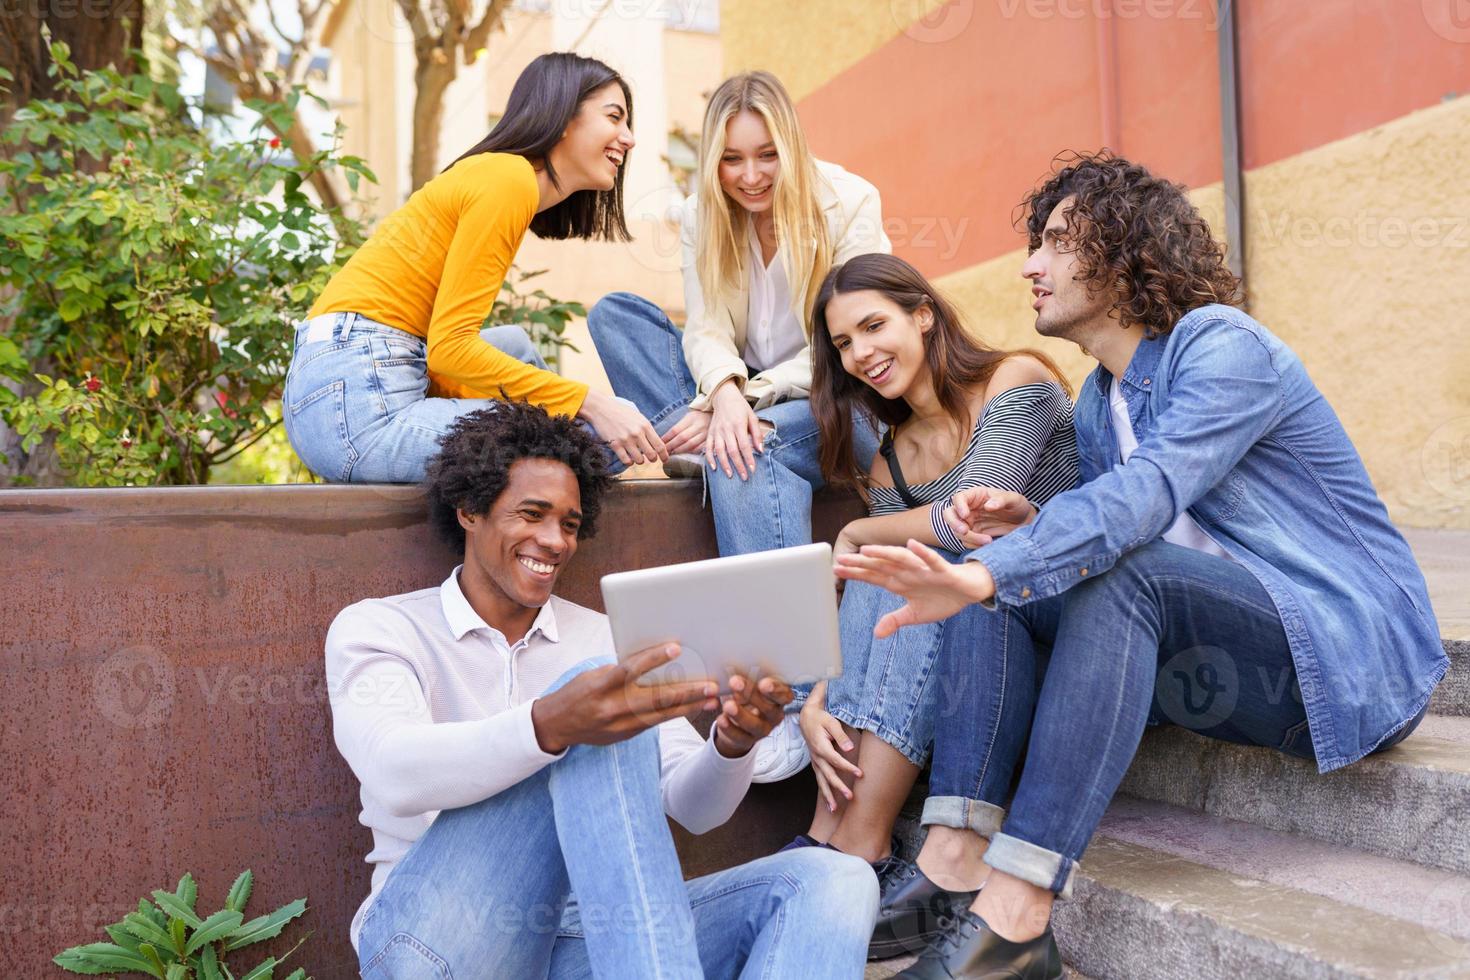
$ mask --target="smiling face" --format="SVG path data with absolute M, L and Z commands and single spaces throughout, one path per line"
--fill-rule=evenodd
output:
M 481 591 L 497 612 L 511 618 L 547 603 L 561 572 L 576 550 L 582 517 L 579 484 L 572 469 L 560 461 L 534 458 L 519 460 L 510 466 L 506 487 L 484 515 L 458 514 L 466 533 L 465 565 L 466 593 Z
M 621 85 L 611 81 L 583 100 L 561 139 L 549 154 L 563 188 L 568 194 L 583 190 L 608 191 L 615 186 L 619 171 L 635 141 L 630 127 L 627 101 Z
M 1067 214 L 1076 198 L 1068 197 L 1055 206 L 1043 230 L 1041 246 L 1028 257 L 1023 266 L 1022 276 L 1032 282 L 1033 308 L 1037 314 L 1035 328 L 1039 334 L 1081 342 L 1098 323 L 1106 321 L 1113 306 L 1113 290 L 1090 288 L 1083 278 L 1085 271 L 1077 251 L 1067 236 Z
M 926 355 L 925 335 L 934 325 L 933 309 L 925 303 L 910 313 L 876 289 L 834 294 L 825 307 L 825 318 L 829 338 L 839 355 L 844 370 L 888 399 L 906 398 L 917 384 L 927 382 L 930 376 Z
M 751 213 L 767 212 L 772 206 L 775 182 L 780 170 L 780 161 L 774 141 L 763 117 L 757 112 L 747 109 L 732 115 L 727 122 L 725 147 L 720 159 L 718 174 L 721 187 L 729 198 Z

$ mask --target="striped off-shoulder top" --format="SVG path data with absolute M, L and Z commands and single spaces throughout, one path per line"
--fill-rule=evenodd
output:
M 969 551 L 943 520 L 955 492 L 982 485 L 1022 493 L 1038 508 L 1056 494 L 1074 487 L 1078 480 L 1078 459 L 1071 402 L 1062 386 L 1055 382 L 1037 382 L 1013 387 L 993 397 L 980 414 L 963 457 L 942 476 L 924 483 L 907 485 L 908 496 L 899 487 L 870 486 L 870 514 L 875 516 L 906 511 L 916 506 L 930 505 L 932 528 L 945 549 L 957 552 Z

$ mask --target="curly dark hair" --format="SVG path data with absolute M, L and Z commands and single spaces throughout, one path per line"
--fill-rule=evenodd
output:
M 523 459 L 548 459 L 564 463 L 574 472 L 580 489 L 582 518 L 578 534 L 579 540 L 594 536 L 603 497 L 613 479 L 607 473 L 606 447 L 569 417 L 551 416 L 542 408 L 525 403 L 506 402 L 459 417 L 440 442 L 440 452 L 429 461 L 423 487 L 427 496 L 431 523 L 448 543 L 462 550 L 466 536 L 458 521 L 457 509 L 483 516 L 504 490 L 512 464 Z
M 1071 196 L 1076 200 L 1067 213 L 1066 241 L 1077 250 L 1088 288 L 1115 287 L 1118 295 L 1115 307 L 1124 323 L 1141 324 L 1150 339 L 1168 333 L 1185 313 L 1211 303 L 1238 305 L 1241 293 L 1240 282 L 1226 267 L 1224 250 L 1187 196 L 1184 187 L 1155 176 L 1144 167 L 1105 151 L 1094 154 L 1067 153 L 1056 157 L 1050 177 L 1023 200 L 1020 206 L 1031 252 L 1041 247 L 1043 230 L 1054 208 Z

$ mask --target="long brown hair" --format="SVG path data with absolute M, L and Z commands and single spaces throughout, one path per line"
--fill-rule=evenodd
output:
M 820 465 L 826 481 L 837 486 L 864 482 L 867 461 L 856 461 L 852 433 L 854 409 L 893 428 L 912 416 L 912 409 L 903 398 L 889 399 L 843 369 L 840 355 L 827 331 L 826 307 L 835 295 L 861 291 L 876 291 L 911 315 L 926 305 L 933 312 L 934 324 L 923 336 L 925 358 L 939 403 L 959 434 L 971 425 L 969 402 L 972 389 L 987 383 L 1000 363 L 1014 354 L 1024 353 L 1041 361 L 1070 394 L 1070 387 L 1049 357 L 1036 350 L 1006 351 L 989 347 L 968 332 L 955 308 L 910 263 L 886 253 L 861 254 L 830 270 L 816 297 L 812 343 L 813 377 L 810 397 L 820 436 Z

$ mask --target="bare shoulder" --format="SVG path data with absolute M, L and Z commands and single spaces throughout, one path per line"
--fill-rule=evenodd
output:
M 870 485 L 882 487 L 890 487 L 894 486 L 889 466 L 881 451 L 875 453 L 869 468 L 869 481 Z
M 987 390 L 992 394 L 1011 388 L 1029 384 L 1056 381 L 1055 377 L 1045 363 L 1036 357 L 1026 353 L 1017 353 L 1007 357 L 997 366 Z

